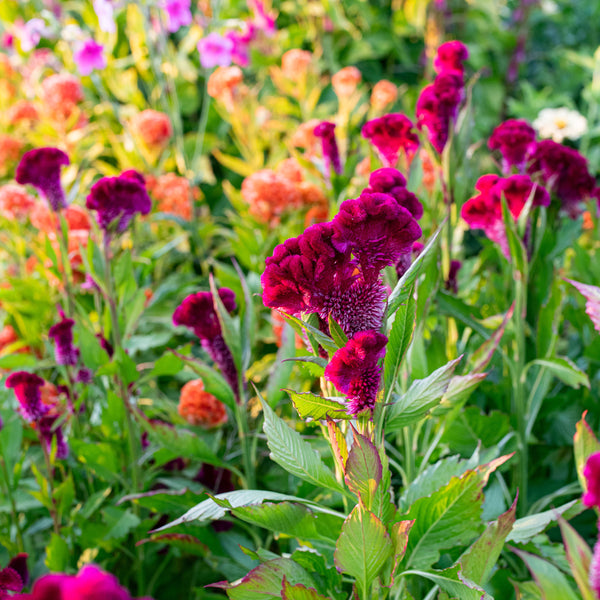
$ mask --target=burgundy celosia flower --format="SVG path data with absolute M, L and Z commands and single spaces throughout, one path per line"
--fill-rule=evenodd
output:
M 13 558 L 8 562 L 7 568 L 12 569 L 17 572 L 21 579 L 23 585 L 27 585 L 29 582 L 29 573 L 27 563 L 28 554 L 24 553 L 19 553 Z
M 335 136 L 335 124 L 330 122 L 325 121 L 320 123 L 315 127 L 313 132 L 315 136 L 321 138 L 322 150 L 326 174 L 330 177 L 332 168 L 339 176 L 342 172 L 342 168 L 339 151 Z
M 151 208 L 151 201 L 146 190 L 143 177 L 135 171 L 129 170 L 116 177 L 105 177 L 96 182 L 92 187 L 86 201 L 87 208 L 96 211 L 98 224 L 106 232 L 114 230 L 118 233 L 125 231 L 135 213 L 148 214 Z
M 379 360 L 385 353 L 386 337 L 376 331 L 362 331 L 357 333 L 345 346 L 337 351 L 331 359 L 325 370 L 325 377 L 334 384 L 336 388 L 347 396 L 347 412 L 352 415 L 356 415 L 368 409 L 372 411 L 375 405 L 381 377 L 381 367 L 377 364 Z
M 8 592 L 20 592 L 25 583 L 18 571 L 13 568 L 10 565 L 5 568 L 0 570 L 0 600 L 13 597 L 8 594 Z
M 600 451 L 589 456 L 584 467 L 583 472 L 587 485 L 587 490 L 582 499 L 583 503 L 588 507 L 596 507 L 600 508 Z
M 46 414 L 35 423 L 38 430 L 40 438 L 40 442 L 44 445 L 46 452 L 50 453 L 52 446 L 53 437 L 56 441 L 56 459 L 61 460 L 66 459 L 69 454 L 69 449 L 63 433 L 62 426 L 55 423 L 61 417 L 57 414 Z
M 388 194 L 394 198 L 399 205 L 405 208 L 412 214 L 413 218 L 417 220 L 421 218 L 423 214 L 423 208 L 416 195 L 409 191 L 406 187 L 406 180 L 402 174 L 397 170 L 393 168 L 382 168 L 371 173 L 369 179 L 369 187 L 362 191 L 364 193 L 370 193 L 375 192 Z
M 77 364 L 79 357 L 79 350 L 73 344 L 73 327 L 75 323 L 74 319 L 66 318 L 63 313 L 61 322 L 52 326 L 49 331 L 48 336 L 54 339 L 55 347 L 55 359 L 57 364 L 62 365 L 69 365 L 73 366 Z
M 33 185 L 48 202 L 51 208 L 56 211 L 67 206 L 65 194 L 60 181 L 60 172 L 61 166 L 70 164 L 67 154 L 57 148 L 49 147 L 32 149 L 24 154 L 16 170 L 15 180 L 22 185 L 27 184 Z
M 102 334 L 98 333 L 96 336 L 102 349 L 107 353 L 110 358 L 112 358 L 114 351 L 113 347 L 110 343 Z
M 15 394 L 20 406 L 20 411 L 24 419 L 28 422 L 36 421 L 43 417 L 50 409 L 42 403 L 41 388 L 45 383 L 43 379 L 35 374 L 23 371 L 18 371 L 10 375 L 6 381 L 6 387 L 14 389 Z
M 536 134 L 534 129 L 526 120 L 510 119 L 496 126 L 488 142 L 488 146 L 490 150 L 499 150 L 502 156 L 502 169 L 505 174 L 509 174 L 514 165 L 522 173 L 525 169 L 527 161 L 535 148 L 535 140 Z
M 335 233 L 332 239 L 333 245 L 342 252 L 351 251 L 357 259 L 362 269 L 362 273 L 366 281 L 370 283 L 376 280 L 384 266 L 395 264 L 399 257 L 410 252 L 413 244 L 422 234 L 421 229 L 408 210 L 402 207 L 388 194 L 376 193 L 364 193 L 357 199 L 346 200 L 341 204 L 339 212 L 332 222 Z
M 438 47 L 436 55 L 433 62 L 434 69 L 436 73 L 449 72 L 456 72 L 462 76 L 464 72 L 463 62 L 468 58 L 469 54 L 467 47 L 461 41 L 455 40 L 444 43 Z
M 451 260 L 450 265 L 448 277 L 445 283 L 445 288 L 455 294 L 459 293 L 458 292 L 458 284 L 457 279 L 458 273 L 462 266 L 462 262 L 458 260 Z
M 537 143 L 532 155 L 532 160 L 527 170 L 529 174 L 537 174 L 541 179 L 544 185 L 553 191 L 562 203 L 562 207 L 571 218 L 576 218 L 582 212 L 579 203 L 594 195 L 596 186 L 594 177 L 589 173 L 587 161 L 578 151 L 550 140 L 544 140 Z
M 419 146 L 419 139 L 411 120 L 403 114 L 397 113 L 392 113 L 369 121 L 364 125 L 361 132 L 363 137 L 370 141 L 376 148 L 385 166 L 390 167 L 396 166 L 401 149 L 404 153 L 409 164 Z
M 548 206 L 550 202 L 549 194 L 544 188 L 536 184 L 527 175 L 514 175 L 506 178 L 502 178 L 496 175 L 483 175 L 474 187 L 481 193 L 469 200 L 462 206 L 461 215 L 471 228 L 482 229 L 491 240 L 499 244 L 505 256 L 509 256 L 509 252 L 504 223 L 502 217 L 502 210 L 501 197 L 505 197 L 509 211 L 515 220 L 518 219 L 532 192 L 533 194 L 533 206 Z

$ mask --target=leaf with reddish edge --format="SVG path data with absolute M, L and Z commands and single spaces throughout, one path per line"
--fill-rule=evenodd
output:
M 567 559 L 571 567 L 571 571 L 581 593 L 583 600 L 595 600 L 595 596 L 590 586 L 589 576 L 592 557 L 592 552 L 586 543 L 570 524 L 563 518 L 559 516 L 558 520 L 566 552 Z
M 581 419 L 576 425 L 576 432 L 574 436 L 574 452 L 576 468 L 579 481 L 585 494 L 587 491 L 587 482 L 583 474 L 583 470 L 589 456 L 600 451 L 600 443 L 585 419 L 587 414 L 586 410 L 582 415 Z
M 282 600 L 327 600 L 326 597 L 319 594 L 316 589 L 307 587 L 301 584 L 292 585 L 288 582 L 286 577 L 284 576 L 282 584 L 281 597 Z
M 514 301 L 504 316 L 501 324 L 488 340 L 487 340 L 470 356 L 469 361 L 468 370 L 469 374 L 482 373 L 489 363 L 501 340 L 505 331 L 507 325 L 513 315 L 515 305 Z
M 148 543 L 157 543 L 172 546 L 181 549 L 187 553 L 199 556 L 206 556 L 209 552 L 209 548 L 194 536 L 188 534 L 174 533 L 169 533 L 158 535 L 143 539 L 136 543 L 136 547 Z
M 493 568 L 497 561 L 503 548 L 505 539 L 514 526 L 518 493 L 511 507 L 495 521 L 490 523 L 482 535 L 463 555 L 460 560 L 463 575 L 477 584 L 482 585 L 486 584 Z
M 353 444 L 350 450 L 345 466 L 345 481 L 348 487 L 359 499 L 368 510 L 372 510 L 372 506 L 375 493 L 382 477 L 382 464 L 377 450 L 372 442 L 367 437 L 357 432 L 352 426 L 353 440 Z
M 597 332 L 600 333 L 600 288 L 592 285 L 585 284 L 568 279 L 564 279 L 574 286 L 586 299 L 586 312 L 592 321 Z
M 442 416 L 452 410 L 456 410 L 462 407 L 466 401 L 478 385 L 487 377 L 487 372 L 482 373 L 476 373 L 464 375 L 457 375 L 452 378 L 441 400 L 439 405 L 433 408 L 432 413 L 435 416 Z
M 391 525 L 390 529 L 390 535 L 393 546 L 393 559 L 390 564 L 391 570 L 387 577 L 384 579 L 390 586 L 394 584 L 395 574 L 398 567 L 405 555 L 408 545 L 409 534 L 411 529 L 415 522 L 415 520 L 407 520 L 397 522 Z
M 440 571 L 430 571 L 428 572 L 416 570 L 405 571 L 402 575 L 416 575 L 428 579 L 436 584 L 452 598 L 460 598 L 460 600 L 492 600 L 494 599 L 476 584 L 464 576 L 458 564 L 454 566 Z
M 336 464 L 336 468 L 340 474 L 344 472 L 346 461 L 348 457 L 348 450 L 346 440 L 344 435 L 337 424 L 327 415 L 327 425 L 328 435 L 334 458 Z

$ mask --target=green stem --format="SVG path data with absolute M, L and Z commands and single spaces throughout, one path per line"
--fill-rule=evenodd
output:
M 72 275 L 70 263 L 68 255 L 68 225 L 65 218 L 61 213 L 56 213 L 60 220 L 60 229 L 58 237 L 57 235 L 64 274 L 64 289 L 66 297 L 67 307 L 67 317 L 73 317 L 75 312 L 74 307 L 74 297 L 72 287 Z
M 252 441 L 249 435 L 249 427 L 247 410 L 245 401 L 242 403 L 236 403 L 235 408 L 235 415 L 238 431 L 242 456 L 245 485 L 246 489 L 254 489 L 256 484 L 255 477 L 255 467 L 252 452 Z
M 3 487 L 10 504 L 11 516 L 16 528 L 17 542 L 17 546 L 20 553 L 24 552 L 24 547 L 23 536 L 18 517 L 18 513 L 15 500 L 12 491 L 11 481 L 6 463 L 4 459 L 4 450 L 0 440 L 0 465 L 2 470 L 4 486 Z
M 402 431 L 404 446 L 404 451 L 405 455 L 404 460 L 404 466 L 406 477 L 404 484 L 405 487 L 411 483 L 414 477 L 415 468 L 411 431 L 409 427 L 404 427 Z
M 54 502 L 53 469 L 50 460 L 49 452 L 43 439 L 40 439 L 41 445 L 43 451 L 46 468 L 47 470 L 50 501 L 50 513 L 53 523 L 54 532 L 56 535 L 60 535 L 60 523 Z

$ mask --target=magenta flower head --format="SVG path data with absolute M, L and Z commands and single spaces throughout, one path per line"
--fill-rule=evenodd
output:
M 23 579 L 20 574 L 12 565 L 12 560 L 7 567 L 3 569 L 0 569 L 0 599 L 11 598 L 8 592 L 20 592 L 26 583 Z M 26 554 L 18 556 L 27 556 Z
M 423 209 L 422 205 L 416 196 L 406 188 L 406 179 L 399 171 L 393 168 L 382 168 L 371 173 L 369 179 L 369 187 L 362 191 L 365 193 L 371 193 L 375 192 L 387 194 L 393 197 L 399 205 L 407 209 L 412 215 L 414 219 L 419 220 L 423 214 Z
M 75 63 L 81 75 L 85 76 L 89 75 L 95 70 L 103 70 L 107 64 L 103 46 L 92 39 L 89 39 L 79 46 L 79 48 L 74 52 L 73 57 Z
M 587 489 L 582 499 L 583 503 L 588 507 L 596 507 L 600 508 L 600 451 L 589 456 L 583 470 L 583 474 L 586 480 L 586 485 Z
M 262 0 L 248 0 L 248 5 L 252 10 L 254 15 L 253 24 L 256 29 L 264 32 L 267 37 L 271 37 L 276 33 L 275 17 L 267 12 L 263 3 Z
M 347 412 L 352 415 L 356 415 L 366 410 L 373 411 L 379 389 L 381 374 L 381 367 L 377 364 L 379 360 L 385 353 L 385 347 L 388 341 L 386 337 L 376 331 L 362 331 L 357 333 L 346 345 L 335 353 L 325 370 L 325 378 L 332 382 L 338 390 L 347 396 Z
M 114 231 L 121 233 L 126 230 L 135 213 L 148 214 L 151 208 L 151 201 L 146 190 L 143 177 L 135 171 L 131 170 L 123 172 L 119 177 L 105 177 L 96 182 L 92 187 L 86 201 L 86 208 L 96 211 L 98 224 L 107 233 Z
M 52 326 L 49 331 L 48 336 L 54 340 L 55 346 L 55 360 L 58 365 L 68 365 L 73 366 L 77 364 L 79 357 L 79 350 L 73 344 L 73 327 L 75 323 L 74 319 L 66 318 L 63 314 L 60 322 Z
M 526 120 L 510 119 L 496 126 L 488 142 L 488 146 L 490 150 L 499 150 L 502 156 L 502 169 L 505 174 L 509 174 L 513 166 L 517 168 L 520 173 L 525 171 L 526 164 L 530 155 L 535 150 L 535 140 L 536 134 L 534 129 Z
M 10 374 L 5 383 L 7 388 L 13 389 L 16 397 L 19 403 L 19 409 L 24 419 L 28 422 L 33 422 L 38 420 L 44 416 L 49 410 L 47 406 L 43 404 L 41 396 L 41 388 L 45 382 L 42 378 L 32 373 L 21 371 Z
M 595 195 L 596 189 L 595 178 L 589 173 L 587 160 L 576 150 L 550 140 L 544 140 L 537 143 L 527 170 L 529 174 L 538 176 L 546 187 L 555 193 L 561 202 L 563 210 L 572 218 L 576 218 L 581 212 L 580 203 Z
M 60 171 L 62 166 L 69 164 L 69 159 L 66 153 L 54 147 L 44 147 L 31 150 L 23 155 L 17 168 L 15 178 L 17 182 L 23 185 L 30 184 L 35 187 L 38 191 L 48 202 L 51 208 L 56 212 L 67 206 L 65 194 L 60 181 Z
M 392 113 L 369 121 L 364 125 L 361 132 L 363 137 L 370 141 L 376 148 L 382 161 L 386 167 L 395 167 L 401 149 L 404 153 L 409 164 L 419 146 L 419 139 L 411 120 L 403 114 Z
M 233 46 L 231 53 L 231 58 L 234 63 L 242 67 L 247 67 L 250 63 L 250 44 L 254 36 L 254 27 L 250 24 L 245 24 L 245 29 L 242 31 L 236 31 L 232 30 L 225 33 L 225 38 L 231 41 Z
M 169 32 L 174 33 L 178 31 L 181 27 L 190 25 L 192 23 L 191 0 L 165 0 L 161 5 L 165 12 L 167 17 L 167 28 Z
M 40 442 L 44 445 L 46 452 L 50 453 L 52 446 L 53 437 L 56 442 L 56 459 L 63 460 L 67 458 L 69 454 L 69 448 L 64 436 L 63 430 L 61 425 L 56 423 L 60 417 L 58 414 L 46 414 L 37 421 L 36 424 L 40 438 Z
M 198 42 L 197 46 L 200 56 L 200 61 L 202 68 L 209 69 L 219 66 L 229 66 L 232 61 L 232 55 L 234 47 L 233 41 L 215 32 L 214 31 Z
M 443 43 L 438 49 L 433 62 L 434 69 L 436 73 L 449 72 L 455 72 L 462 76 L 464 72 L 463 62 L 468 59 L 469 53 L 467 48 L 461 41 L 456 40 Z
M 323 121 L 316 126 L 313 131 L 315 136 L 321 138 L 322 150 L 326 175 L 330 178 L 332 168 L 339 176 L 342 172 L 342 168 L 339 151 L 335 136 L 335 124 L 331 122 Z

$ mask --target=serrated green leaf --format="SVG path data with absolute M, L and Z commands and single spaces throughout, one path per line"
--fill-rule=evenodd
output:
M 461 600 L 494 600 L 491 596 L 480 587 L 465 577 L 461 571 L 460 565 L 456 565 L 442 571 L 432 571 L 428 572 L 416 570 L 405 571 L 402 575 L 416 575 L 427 579 L 433 582 L 446 592 L 453 598 L 457 598 Z
M 378 486 L 381 481 L 383 470 L 381 460 L 378 452 L 374 445 L 368 438 L 357 432 L 353 428 L 353 443 L 345 464 L 345 481 L 350 491 L 356 495 L 367 510 L 373 510 L 373 501 Z
M 328 417 L 332 419 L 352 419 L 346 412 L 346 408 L 345 404 L 307 392 L 308 393 L 297 393 L 291 390 L 285 390 L 289 395 L 299 415 L 303 419 L 311 419 L 314 421 L 319 421 Z
M 576 508 L 578 501 L 574 500 L 559 507 L 546 511 L 518 519 L 513 526 L 512 530 L 507 536 L 506 541 L 511 541 L 517 543 L 528 543 L 532 538 L 546 530 L 550 525 L 556 523 L 559 517 L 572 508 Z

